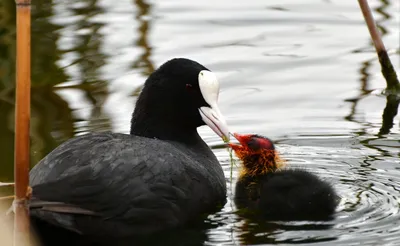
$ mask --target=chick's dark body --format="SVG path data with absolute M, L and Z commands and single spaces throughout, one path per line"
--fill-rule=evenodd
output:
M 323 182 L 320 178 L 313 174 L 304 170 L 296 169 L 283 169 L 261 175 L 253 176 L 246 175 L 240 178 L 236 185 L 236 189 L 235 202 L 239 208 L 258 213 L 268 220 L 327 220 L 331 219 L 338 202 L 338 197 L 329 183 Z

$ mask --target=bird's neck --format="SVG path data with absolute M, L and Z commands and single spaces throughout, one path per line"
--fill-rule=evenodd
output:
M 177 120 L 170 117 L 172 116 L 167 116 L 163 117 L 163 114 L 151 114 L 151 112 L 135 112 L 132 117 L 131 124 L 130 134 L 133 135 L 146 137 L 151 138 L 155 138 L 163 140 L 167 140 L 181 142 L 187 144 L 195 144 L 202 140 L 199 135 L 197 131 L 196 127 L 186 125 L 184 119 L 179 119 Z
M 265 151 L 260 154 L 254 155 L 249 155 L 242 158 L 242 167 L 241 171 L 240 176 L 259 176 L 276 171 L 284 165 L 275 151 Z

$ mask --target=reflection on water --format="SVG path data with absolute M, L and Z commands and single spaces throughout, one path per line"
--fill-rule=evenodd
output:
M 70 6 L 66 5 L 64 7 L 69 9 L 72 16 L 81 16 L 76 21 L 69 24 L 72 29 L 68 34 L 72 46 L 67 51 L 72 58 L 67 65 L 74 70 L 74 85 L 68 86 L 63 86 L 62 89 L 79 89 L 90 106 L 86 106 L 88 111 L 85 119 L 77 119 L 75 123 L 76 127 L 76 134 L 92 131 L 99 131 L 110 128 L 110 121 L 108 115 L 103 109 L 103 105 L 109 94 L 107 86 L 107 81 L 102 78 L 101 69 L 104 64 L 106 64 L 107 55 L 102 52 L 101 48 L 104 38 L 100 31 L 104 24 L 100 22 L 96 21 L 95 17 L 105 12 L 99 5 L 97 0 L 84 0 Z
M 149 76 L 155 69 L 152 63 L 151 59 L 151 55 L 152 49 L 149 40 L 150 23 L 150 19 L 151 5 L 146 2 L 142 0 L 135 0 L 134 2 L 138 9 L 135 19 L 139 24 L 137 32 L 140 35 L 135 43 L 135 45 L 142 48 L 142 54 L 135 57 L 131 68 L 141 71 L 142 76 Z M 138 96 L 142 88 L 142 85 L 134 90 L 133 96 Z
M 394 123 L 394 119 L 397 114 L 400 101 L 400 98 L 394 95 L 388 95 L 386 98 L 386 104 L 382 117 L 382 126 L 380 129 L 379 134 L 381 135 L 390 133 L 390 129 L 393 127 Z
M 333 184 L 342 198 L 336 219 L 327 223 L 289 222 L 267 222 L 243 216 L 232 201 L 238 168 L 234 167 L 231 183 L 229 156 L 219 139 L 208 128 L 200 127 L 200 132 L 220 160 L 227 178 L 229 201 L 220 212 L 209 216 L 202 227 L 186 233 L 186 237 L 172 236 L 173 242 L 211 245 L 270 244 L 298 244 L 335 245 L 400 243 L 400 176 L 399 159 L 400 135 L 398 110 L 399 98 L 376 96 L 374 92 L 385 87 L 376 55 L 357 3 L 350 1 L 318 1 L 306 0 L 299 3 L 290 0 L 256 1 L 149 1 L 77 0 L 73 1 L 35 0 L 32 12 L 32 166 L 64 140 L 91 131 L 105 131 L 128 132 L 130 115 L 145 78 L 160 64 L 172 57 L 188 57 L 199 61 L 218 73 L 222 90 L 220 96 L 221 109 L 233 129 L 242 133 L 257 132 L 276 140 L 278 148 L 291 167 L 309 169 Z M 0 6 L 0 153 L 2 157 L 0 181 L 11 181 L 13 166 L 15 47 L 15 13 L 13 0 L 1 0 Z M 400 2 L 375 0 L 370 3 L 395 67 L 399 67 L 398 19 L 395 18 Z
M 140 35 L 135 44 L 139 47 L 143 47 L 142 54 L 135 58 L 133 63 L 132 68 L 137 69 L 141 69 L 144 75 L 148 76 L 155 70 L 150 58 L 151 58 L 151 54 L 152 50 L 149 40 L 150 19 L 151 5 L 146 2 L 142 0 L 135 0 L 134 2 L 138 8 L 138 12 L 135 17 L 135 20 L 140 24 L 136 32 Z

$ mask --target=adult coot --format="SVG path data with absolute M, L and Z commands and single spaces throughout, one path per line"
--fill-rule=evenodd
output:
M 138 99 L 132 117 L 130 134 L 108 133 L 93 133 L 73 138 L 60 145 L 37 164 L 30 172 L 30 185 L 33 190 L 31 205 L 31 217 L 39 234 L 43 236 L 43 230 L 54 229 L 66 229 L 72 233 L 104 239 L 143 236 L 185 225 L 216 209 L 225 203 L 226 195 L 226 186 L 223 171 L 216 157 L 197 132 L 197 127 L 207 124 L 217 134 L 223 138 L 228 138 L 229 132 L 225 121 L 217 105 L 219 86 L 216 76 L 208 69 L 202 65 L 189 59 L 177 58 L 165 63 L 149 76 Z
M 304 170 L 296 169 L 282 169 L 283 163 L 280 159 L 274 145 L 270 139 L 259 135 L 242 135 L 235 133 L 234 135 L 240 144 L 230 144 L 235 153 L 242 162 L 242 168 L 239 179 L 236 185 L 235 203 L 241 208 L 246 208 L 251 211 L 256 211 L 257 214 L 262 214 L 266 219 L 273 220 L 328 220 L 332 218 L 338 203 L 338 197 L 332 186 L 315 175 Z

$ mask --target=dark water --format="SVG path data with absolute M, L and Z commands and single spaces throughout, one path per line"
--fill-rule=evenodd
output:
M 183 56 L 199 61 L 218 74 L 221 84 L 220 107 L 232 129 L 242 133 L 260 133 L 276 140 L 278 149 L 291 166 L 308 169 L 331 181 L 342 198 L 336 219 L 327 223 L 282 223 L 278 222 L 260 223 L 243 218 L 236 214 L 235 206 L 230 199 L 222 211 L 209 217 L 205 224 L 212 228 L 205 231 L 205 237 L 197 238 L 206 245 L 291 244 L 336 245 L 400 245 L 400 119 L 397 115 L 398 102 L 375 94 L 386 86 L 357 2 L 344 0 L 309 0 L 197 1 L 175 0 L 152 1 L 74 0 L 33 0 L 32 39 L 32 124 L 31 128 L 32 166 L 65 139 L 92 131 L 128 132 L 130 116 L 143 81 L 153 70 L 169 58 Z M 0 181 L 12 181 L 13 162 L 15 47 L 15 17 L 13 0 L 0 0 Z M 399 69 L 399 1 L 369 1 L 395 68 Z M 203 127 L 199 132 L 214 150 L 224 168 L 231 198 L 238 169 L 233 169 L 233 181 L 231 185 L 229 156 L 221 141 L 210 129 Z

